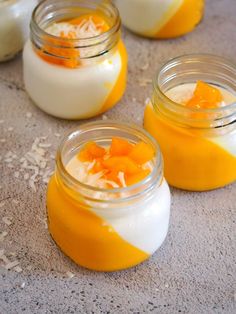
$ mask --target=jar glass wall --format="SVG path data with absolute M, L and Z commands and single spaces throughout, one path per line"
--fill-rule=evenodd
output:
M 144 0 L 114 0 L 120 12 L 123 24 L 132 31 L 143 36 L 155 38 L 171 38 L 183 35 L 193 30 L 203 17 L 204 4 L 205 0 Z
M 87 268 L 102 271 L 110 271 L 124 269 L 135 265 L 145 260 L 158 249 L 164 240 L 168 231 L 170 202 L 170 194 L 168 186 L 163 178 L 162 157 L 157 142 L 143 130 L 135 126 L 113 122 L 97 122 L 85 124 L 70 134 L 63 140 L 58 152 L 56 171 L 49 183 L 47 199 L 47 203 L 49 230 L 53 238 L 64 253 L 77 263 Z M 134 143 L 142 141 L 151 146 L 155 151 L 155 156 L 153 162 L 153 169 L 149 176 L 135 184 L 124 188 L 106 189 L 97 188 L 83 183 L 75 179 L 66 169 L 66 165 L 80 150 L 82 146 L 91 140 L 103 146 L 109 145 L 113 136 L 122 138 Z
M 165 168 L 165 177 L 170 184 L 176 187 L 189 190 L 195 190 L 200 191 L 213 189 L 221 187 L 235 181 L 236 177 L 236 66 L 223 58 L 210 55 L 190 55 L 177 58 L 170 61 L 162 67 L 154 81 L 154 89 L 151 102 L 147 106 L 145 111 L 144 124 L 145 128 L 156 138 L 159 143 L 164 156 Z M 192 85 L 195 85 L 198 80 L 203 81 L 221 90 L 225 103 L 222 107 L 208 109 L 196 108 L 189 108 L 172 100 L 180 92 L 188 93 Z
M 38 5 L 33 13 L 31 23 L 31 41 L 27 42 L 24 51 L 24 78 L 26 90 L 36 105 L 46 112 L 57 117 L 68 119 L 82 119 L 92 117 L 102 113 L 114 106 L 120 99 L 125 91 L 126 83 L 127 59 L 126 50 L 120 36 L 120 20 L 119 13 L 115 6 L 109 1 L 94 0 L 90 1 L 80 0 L 44 0 Z
M 28 37 L 29 33 L 29 27 L 30 19 L 33 8 L 37 5 L 38 1 L 36 0 L 2 0 L 0 3 L 0 62 L 9 60 L 13 58 L 16 54 L 22 50 L 24 44 Z

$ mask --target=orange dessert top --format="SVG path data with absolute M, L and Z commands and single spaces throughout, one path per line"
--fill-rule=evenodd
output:
M 208 109 L 217 108 L 221 106 L 223 101 L 223 96 L 220 90 L 204 82 L 200 81 L 198 81 L 195 88 L 192 98 L 187 101 L 186 106 L 190 108 L 203 109 Z
M 110 147 L 104 147 L 100 146 L 94 142 L 90 142 L 84 145 L 84 146 L 77 156 L 77 157 L 81 163 L 87 166 L 87 171 L 97 179 L 105 182 L 105 188 L 116 188 L 129 186 L 137 183 L 149 175 L 152 169 L 151 162 L 155 154 L 153 149 L 147 144 L 142 141 L 134 144 L 122 138 L 114 137 L 112 140 Z M 94 185 L 91 181 L 91 185 Z M 81 179 L 82 183 L 83 179 Z
M 46 43 L 38 53 L 46 61 L 54 64 L 66 66 L 70 68 L 74 68 L 78 66 L 80 57 L 87 57 L 81 49 L 77 48 L 79 40 L 95 37 L 109 30 L 109 25 L 105 18 L 99 14 L 92 13 L 94 14 L 85 14 L 73 19 L 56 22 L 52 24 L 45 29 L 46 33 L 47 33 L 56 37 L 47 38 Z M 72 40 L 78 40 L 76 43 Z

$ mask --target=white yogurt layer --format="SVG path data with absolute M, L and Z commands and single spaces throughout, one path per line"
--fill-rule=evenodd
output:
M 6 1 L 0 1 L 0 61 L 5 61 L 10 59 L 14 57 L 23 47 L 24 43 L 28 37 L 29 33 L 29 24 L 33 8 L 38 4 L 37 0 L 18 0 L 20 1 L 12 0 Z
M 152 36 L 156 35 L 161 28 L 171 19 L 182 5 L 184 0 L 116 0 L 115 2 L 120 12 L 123 24 L 131 30 L 138 33 L 148 36 Z
M 188 100 L 192 98 L 196 85 L 195 83 L 186 83 L 188 84 L 183 84 L 175 87 L 165 92 L 166 96 L 176 103 L 183 104 L 187 102 Z M 206 138 L 210 141 L 220 146 L 231 154 L 235 156 L 236 156 L 236 129 L 235 131 L 228 134 L 213 136 Z M 233 103 L 236 102 L 236 93 L 234 94 L 231 92 L 223 88 L 221 88 L 217 86 L 217 89 L 219 89 L 223 97 L 223 101 L 221 105 L 222 107 Z
M 170 193 L 169 188 L 165 180 L 163 180 L 160 186 L 156 188 L 148 199 L 141 199 L 132 206 L 129 204 L 122 204 L 122 208 L 112 208 L 111 205 L 106 204 L 98 209 L 94 208 L 91 202 L 90 210 L 105 221 L 106 224 L 110 226 L 125 240 L 134 246 L 142 250 L 148 254 L 153 254 L 161 245 L 167 234 L 169 222 L 170 208 Z M 66 169 L 76 179 L 84 177 L 83 183 L 88 183 L 87 181 L 86 174 L 84 174 L 84 166 L 78 174 L 78 167 L 81 163 L 75 155 L 68 163 Z M 93 186 L 103 187 L 103 183 L 99 177 L 97 184 L 93 182 L 96 178 L 94 177 L 91 182 Z M 117 200 L 125 196 L 128 197 L 130 192 L 126 191 L 117 196 Z M 99 199 L 101 195 L 100 192 L 91 192 L 93 197 Z
M 33 101 L 43 110 L 48 113 L 58 117 L 67 119 L 88 118 L 100 113 L 102 108 L 116 83 L 122 67 L 122 61 L 119 51 L 110 54 L 106 59 L 99 62 L 94 61 L 93 63 L 78 67 L 73 69 L 49 63 L 40 58 L 33 49 L 30 40 L 25 45 L 23 57 L 24 63 L 24 78 L 26 89 Z

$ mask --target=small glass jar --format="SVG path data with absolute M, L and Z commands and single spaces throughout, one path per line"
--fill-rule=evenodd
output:
M 26 90 L 36 105 L 49 114 L 60 118 L 71 119 L 83 119 L 92 117 L 102 113 L 114 106 L 121 98 L 125 90 L 126 85 L 127 57 L 126 50 L 120 36 L 120 20 L 119 13 L 115 6 L 109 1 L 93 0 L 89 1 L 83 0 L 43 0 L 35 9 L 32 16 L 31 25 L 31 40 L 26 43 L 23 56 L 24 66 L 24 79 Z M 109 26 L 109 29 L 98 35 L 87 38 L 75 38 L 77 39 L 64 38 L 49 34 L 46 30 L 55 23 L 65 22 L 70 20 L 79 18 L 84 15 L 96 14 L 97 12 L 101 15 Z
M 114 0 L 120 12 L 123 24 L 132 31 L 142 36 L 154 38 L 171 38 L 180 36 L 192 31 L 201 20 L 203 16 L 204 5 L 205 1 L 203 0 L 144 0 Z
M 78 264 L 87 268 L 99 271 L 111 271 L 124 269 L 138 264 L 146 259 L 157 250 L 165 239 L 168 229 L 170 209 L 170 194 L 168 186 L 163 176 L 162 156 L 156 141 L 142 129 L 133 125 L 110 122 L 95 122 L 82 125 L 63 139 L 58 151 L 56 165 L 56 170 L 49 183 L 47 197 L 48 222 L 51 235 L 62 251 Z M 134 143 L 143 141 L 152 147 L 156 153 L 153 162 L 153 171 L 143 180 L 134 185 L 122 188 L 104 189 L 94 187 L 81 183 L 67 172 L 66 165 L 79 151 L 86 143 L 92 140 L 102 146 L 107 146 L 111 144 L 111 140 L 113 136 L 122 138 Z
M 37 5 L 38 1 L 36 0 L 1 0 L 0 3 L 0 62 L 9 60 L 13 58 L 17 53 L 21 51 L 25 42 L 28 37 L 29 33 L 29 24 L 31 15 L 33 8 Z
M 144 124 L 145 129 L 156 138 L 159 143 L 164 156 L 165 166 L 164 174 L 169 184 L 182 189 L 197 191 L 209 190 L 222 187 L 236 180 L 236 66 L 223 58 L 211 55 L 196 55 L 198 54 L 179 57 L 170 61 L 161 68 L 154 82 L 154 89 L 151 101 L 145 109 Z M 203 81 L 220 89 L 230 97 L 230 101 L 224 106 L 211 109 L 191 108 L 175 102 L 168 97 L 170 91 L 179 86 L 184 89 L 185 84 L 194 83 L 199 80 Z

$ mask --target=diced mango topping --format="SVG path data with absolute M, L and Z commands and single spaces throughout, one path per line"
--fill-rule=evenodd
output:
M 127 141 L 121 138 L 114 137 L 113 139 L 112 137 L 112 144 L 111 142 L 110 152 L 111 156 L 121 156 L 128 155 L 131 151 L 133 149 L 133 145 Z
M 103 147 L 99 146 L 94 142 L 90 142 L 86 144 L 82 151 L 80 151 L 79 155 L 79 159 L 82 161 L 93 161 L 94 159 L 101 158 L 105 155 L 106 151 Z
M 186 103 L 186 106 L 191 108 L 206 109 L 216 108 L 220 106 L 222 101 L 223 101 L 223 97 L 220 91 L 216 88 L 204 82 L 200 81 L 198 81 L 192 98 Z
M 80 55 L 79 49 L 75 48 L 74 43 L 67 40 L 70 39 L 81 39 L 96 36 L 100 34 L 109 30 L 109 26 L 103 17 L 98 14 L 87 14 L 79 16 L 80 17 L 56 23 L 54 24 L 63 25 L 66 23 L 69 25 L 64 30 L 62 25 L 61 30 L 54 33 L 49 33 L 55 36 L 51 37 L 45 36 L 45 41 L 50 43 L 45 45 L 42 49 L 37 51 L 41 58 L 50 63 L 64 66 L 70 68 L 74 68 L 80 65 L 79 59 Z
M 99 146 L 94 142 L 90 142 L 85 145 L 79 153 L 78 157 L 81 162 L 89 162 L 93 163 L 92 167 L 90 171 L 93 174 L 98 173 L 102 173 L 102 179 L 114 182 L 121 187 L 124 186 L 133 185 L 141 181 L 151 173 L 151 166 L 146 164 L 153 159 L 155 154 L 153 149 L 148 144 L 141 142 L 133 144 L 123 138 L 113 137 L 110 147 L 106 148 Z
M 154 152 L 152 148 L 150 146 L 143 142 L 138 142 L 133 148 L 131 152 L 130 152 L 128 156 L 135 162 L 138 164 L 143 164 L 147 162 L 153 158 L 154 156 Z

